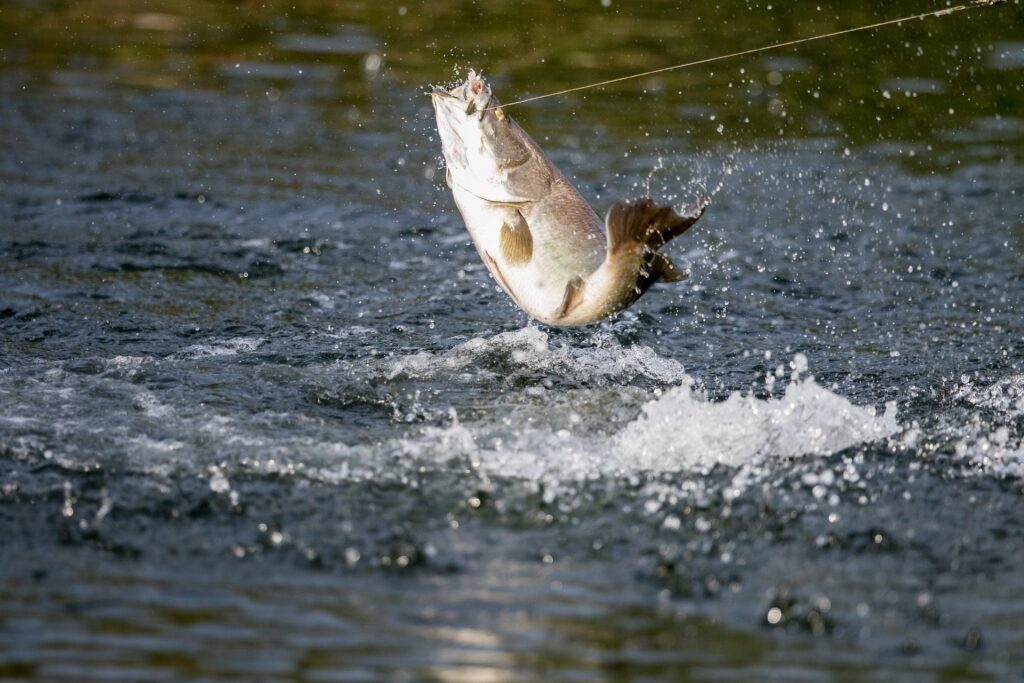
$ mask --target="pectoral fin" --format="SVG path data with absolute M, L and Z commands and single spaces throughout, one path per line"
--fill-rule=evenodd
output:
M 555 312 L 555 318 L 562 318 L 582 303 L 584 295 L 585 282 L 582 277 L 577 275 L 570 280 L 567 284 L 563 299 L 560 305 Z
M 521 213 L 517 210 L 511 223 L 504 222 L 500 230 L 499 240 L 502 257 L 510 265 L 515 266 L 524 265 L 531 260 L 533 252 L 533 238 L 528 225 Z
M 659 205 L 645 196 L 632 201 L 620 200 L 610 208 L 606 217 L 609 255 L 640 246 L 647 250 L 656 250 L 675 237 L 683 233 L 700 218 L 710 201 L 704 196 L 680 215 L 672 207 Z

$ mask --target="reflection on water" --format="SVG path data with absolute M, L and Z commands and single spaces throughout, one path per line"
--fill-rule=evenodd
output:
M 922 11 L 920 3 L 621 2 L 120 2 L 69 3 L 21 0 L 0 8 L 0 623 L 0 680 L 497 680 L 1017 680 L 1024 672 L 1022 339 L 1024 80 L 1018 2 L 615 85 L 511 110 L 602 213 L 613 200 L 643 192 L 681 202 L 706 189 L 715 199 L 699 229 L 671 247 L 693 275 L 684 287 L 658 287 L 614 323 L 581 331 L 531 327 L 487 278 L 445 190 L 426 88 L 479 68 L 505 101 L 652 68 Z

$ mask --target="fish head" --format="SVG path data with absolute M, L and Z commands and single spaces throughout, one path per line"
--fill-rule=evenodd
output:
M 546 181 L 547 168 L 542 155 L 526 134 L 501 108 L 488 83 L 471 69 L 465 82 L 449 90 L 435 88 L 431 94 L 439 134 L 450 180 L 476 195 L 492 201 L 528 201 L 536 198 L 539 174 Z

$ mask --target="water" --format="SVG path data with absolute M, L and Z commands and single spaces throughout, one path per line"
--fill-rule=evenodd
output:
M 669 248 L 691 280 L 656 288 L 614 322 L 577 331 L 533 327 L 496 288 L 472 249 L 445 186 L 425 86 L 478 66 L 505 99 L 922 10 L 903 1 L 880 8 L 697 2 L 681 15 L 666 4 L 462 5 L 160 3 L 142 10 L 104 1 L 85 4 L 14 2 L 0 11 L 0 332 L 0 678 L 55 681 L 656 680 L 1024 680 L 1024 198 L 1024 128 L 1018 3 L 539 103 L 513 112 L 601 212 L 614 200 L 644 192 L 680 203 L 707 189 L 714 201 L 699 225 Z

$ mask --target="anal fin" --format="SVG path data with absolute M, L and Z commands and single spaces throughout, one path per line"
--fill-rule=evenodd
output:
M 581 276 L 577 275 L 568 281 L 562 302 L 555 312 L 555 318 L 563 318 L 574 309 L 582 303 L 584 295 L 585 282 Z
M 482 255 L 487 266 L 494 278 L 509 295 L 515 300 L 513 292 L 495 259 L 486 251 L 481 251 Z
M 655 252 L 652 256 L 650 266 L 650 275 L 653 282 L 659 281 L 669 283 L 682 281 L 688 278 L 689 274 L 679 269 L 670 258 L 669 256 L 661 252 Z

